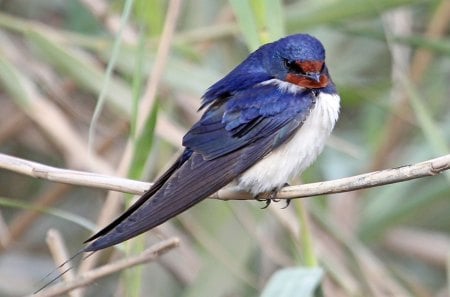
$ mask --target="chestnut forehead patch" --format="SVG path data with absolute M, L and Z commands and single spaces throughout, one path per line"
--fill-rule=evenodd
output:
M 305 72 L 313 72 L 318 73 L 322 70 L 324 62 L 322 61 L 297 61 L 296 64 Z

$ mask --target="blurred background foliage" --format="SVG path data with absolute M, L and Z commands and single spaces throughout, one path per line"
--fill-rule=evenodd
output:
M 54 166 L 128 176 L 136 179 L 153 180 L 173 159 L 180 150 L 182 136 L 200 115 L 196 113 L 203 92 L 261 44 L 291 33 L 306 32 L 320 38 L 327 50 L 327 63 L 342 98 L 342 113 L 329 145 L 316 163 L 292 184 L 340 178 L 373 170 L 415 163 L 449 153 L 450 140 L 450 40 L 449 35 L 450 5 L 448 0 L 329 0 L 273 1 L 269 0 L 227 1 L 184 0 L 178 16 L 167 63 L 161 60 L 161 51 L 157 54 L 163 35 L 169 1 L 158 0 L 112 1 L 63 0 L 55 1 L 1 0 L 0 8 L 0 152 Z M 117 249 L 108 251 L 87 267 L 104 264 L 119 255 L 139 253 L 143 247 L 174 234 L 182 239 L 182 245 L 155 263 L 131 269 L 124 275 L 114 274 L 71 296 L 258 296 L 273 273 L 280 268 L 308 264 L 305 248 L 313 248 L 324 274 L 320 294 L 330 296 L 449 296 L 450 206 L 450 175 L 444 175 L 350 193 L 303 199 L 303 206 L 309 214 L 309 228 L 302 228 L 294 206 L 281 210 L 281 204 L 272 204 L 268 210 L 261 210 L 261 203 L 237 201 L 227 202 L 208 200 L 160 227 Z M 98 225 L 104 225 L 118 210 L 116 205 L 124 206 L 122 196 L 105 200 L 106 193 L 99 190 L 57 184 L 0 170 L 0 296 L 19 296 L 32 292 L 41 278 L 55 267 L 45 242 L 46 230 L 57 227 L 72 254 Z M 158 78 L 155 99 L 143 118 L 140 114 L 150 83 Z M 305 231 L 313 238 L 312 246 L 301 242 Z M 159 61 L 164 67 L 162 73 L 153 72 Z M 122 155 L 131 147 L 131 158 L 127 160 Z M 99 117 L 92 121 L 96 107 Z M 88 268 L 74 269 L 81 274 Z

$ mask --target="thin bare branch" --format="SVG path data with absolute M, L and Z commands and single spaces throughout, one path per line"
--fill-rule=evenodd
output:
M 111 177 L 111 176 L 87 172 L 81 171 L 62 169 L 10 156 L 4 154 L 0 154 L 0 167 L 11 171 L 36 178 L 46 179 L 52 181 L 75 185 L 91 187 L 110 190 L 127 193 L 140 194 L 144 193 L 149 187 L 149 183 L 135 181 L 123 178 Z
M 170 250 L 178 246 L 180 242 L 178 238 L 171 238 L 153 245 L 137 256 L 121 260 L 87 272 L 70 282 L 65 283 L 60 286 L 55 286 L 32 296 L 35 297 L 43 297 L 58 296 L 68 292 L 74 289 L 88 285 L 99 279 L 111 274 L 133 266 L 153 261 Z
M 287 187 L 284 188 L 278 193 L 277 198 L 281 199 L 302 198 L 327 194 L 348 192 L 368 188 L 410 180 L 424 177 L 437 175 L 444 171 L 450 169 L 450 154 L 411 165 L 406 165 L 401 167 L 376 171 L 358 175 L 334 180 L 307 184 Z M 241 200 L 254 199 L 249 194 L 240 192 L 231 188 L 220 190 L 213 198 L 224 200 Z
M 328 181 L 285 187 L 278 193 L 277 198 L 282 199 L 289 199 L 315 196 L 327 194 L 347 192 L 389 184 L 401 182 L 424 177 L 437 175 L 449 169 L 450 169 L 450 153 L 440 157 L 411 165 L 406 165 L 401 167 L 372 172 L 344 178 Z M 82 186 L 92 187 L 109 190 L 135 194 L 143 194 L 152 184 L 128 179 L 115 177 L 87 172 L 62 169 L 10 156 L 4 154 L 0 154 L 0 167 L 10 171 L 38 178 L 59 182 Z M 249 193 L 243 192 L 234 187 L 230 187 L 220 190 L 209 198 L 224 200 L 245 200 L 254 199 Z

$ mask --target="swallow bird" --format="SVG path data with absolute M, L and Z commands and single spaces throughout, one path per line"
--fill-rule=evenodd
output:
M 338 118 L 340 99 L 325 62 L 325 50 L 320 41 L 308 34 L 295 34 L 264 45 L 252 53 L 238 66 L 208 89 L 202 98 L 201 109 L 204 113 L 183 138 L 184 152 L 139 200 L 111 223 L 88 239 L 84 252 L 95 251 L 123 242 L 161 224 L 196 204 L 228 184 L 234 181 L 238 187 L 251 193 L 256 197 L 262 193 L 275 193 L 283 187 L 289 179 L 305 170 L 316 158 L 321 151 Z

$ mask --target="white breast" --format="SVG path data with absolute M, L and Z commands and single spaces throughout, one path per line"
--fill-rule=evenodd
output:
M 340 97 L 336 94 L 333 95 L 322 93 L 316 98 L 316 103 L 310 114 L 304 123 L 290 141 L 276 149 L 241 175 L 236 181 L 239 187 L 244 190 L 248 191 L 255 195 L 262 192 L 267 192 L 277 188 L 281 188 L 289 180 L 294 176 L 304 171 L 316 158 L 321 152 L 338 118 Z

